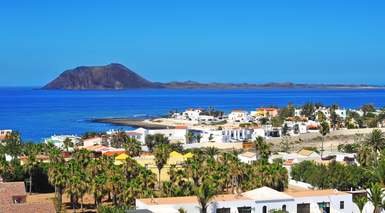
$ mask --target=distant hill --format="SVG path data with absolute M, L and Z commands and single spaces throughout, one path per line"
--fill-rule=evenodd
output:
M 133 71 L 120 64 L 113 63 L 105 66 L 81 66 L 64 72 L 54 80 L 43 87 L 42 89 L 54 89 L 77 90 L 81 90 L 94 89 L 98 90 L 115 89 L 151 88 L 189 89 L 235 89 L 268 88 L 318 88 L 322 89 L 335 88 L 384 88 L 383 86 L 367 85 L 362 84 L 358 85 L 352 84 L 301 84 L 288 82 L 278 83 L 274 82 L 261 84 L 243 83 L 201 83 L 192 81 L 176 82 L 163 83 L 150 81 L 145 79 Z
M 95 89 L 117 89 L 140 88 L 148 88 L 157 87 L 159 86 L 143 78 L 131 70 L 120 64 L 113 63 L 105 66 L 81 66 L 74 69 L 68 70 L 64 72 L 58 77 L 54 80 L 43 87 L 43 89 L 63 89 L 72 90 Z

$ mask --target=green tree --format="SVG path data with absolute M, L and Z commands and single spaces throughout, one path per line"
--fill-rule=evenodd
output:
M 69 150 L 69 148 L 73 148 L 74 146 L 74 145 L 71 139 L 67 137 L 66 137 L 63 142 L 64 149 L 68 152 Z
M 313 116 L 314 116 L 315 111 L 315 107 L 313 103 L 306 103 L 302 106 L 301 115 L 309 118 Z
M 142 150 L 141 145 L 139 141 L 133 138 L 131 138 L 129 137 L 124 145 L 124 147 L 129 156 L 134 157 L 139 156 Z
M 372 185 L 369 190 L 368 196 L 368 200 L 373 204 L 374 208 L 374 209 L 373 213 L 381 213 L 385 205 L 383 201 L 384 199 L 384 190 L 380 185 L 376 183 L 377 184 L 372 184 Z
M 254 142 L 255 149 L 257 153 L 257 159 L 261 160 L 261 161 L 266 163 L 268 160 L 270 153 L 270 145 L 267 143 L 265 141 L 263 137 L 259 136 L 259 138 L 258 136 Z
M 219 152 L 218 148 L 211 146 L 206 148 L 205 149 L 205 153 L 210 157 L 214 159 L 219 153 Z
M 2 142 L 5 144 L 4 147 L 5 153 L 9 154 L 13 159 L 17 158 L 21 154 L 22 150 L 22 142 L 20 134 L 16 131 L 12 131 L 12 132 L 7 134 Z
M 55 190 L 55 208 L 57 213 L 61 212 L 62 206 L 62 197 L 66 184 L 67 175 L 63 157 L 58 149 L 53 149 L 51 150 L 50 151 L 50 162 L 49 166 L 48 175 L 50 183 L 54 186 Z
M 205 178 L 199 185 L 194 187 L 194 192 L 198 199 L 198 201 L 201 207 L 201 213 L 205 213 L 207 212 L 207 208 L 211 201 L 213 197 L 217 194 L 218 188 L 215 182 L 213 181 L 209 178 Z
M 321 150 L 321 158 L 323 157 L 324 147 L 324 139 L 327 134 L 329 134 L 330 131 L 329 124 L 325 121 L 320 124 L 320 128 L 319 131 L 322 136 L 321 148 L 320 152 Z
M 161 171 L 165 164 L 166 166 L 167 162 L 167 161 L 169 157 L 170 151 L 169 145 L 167 144 L 160 144 L 156 146 L 154 150 L 155 162 L 156 165 L 158 170 L 158 183 L 159 189 L 161 186 Z
M 374 105 L 370 104 L 366 104 L 362 106 L 361 109 L 363 112 L 364 116 L 367 116 L 368 114 L 368 113 L 376 111 L 375 110 L 375 109 Z
M 28 173 L 29 177 L 29 194 L 32 194 L 32 187 L 33 183 L 32 178 L 33 175 L 32 174 L 33 170 L 38 166 L 38 162 L 36 158 L 37 153 L 38 155 L 38 151 L 37 147 L 32 144 L 33 145 L 28 146 L 27 153 L 27 159 L 24 165 L 23 165 L 26 172 Z
M 379 129 L 374 129 L 367 137 L 365 141 L 365 142 L 368 146 L 372 147 L 376 154 L 380 152 L 381 150 L 385 148 L 385 136 L 383 132 Z
M 361 212 L 362 212 L 364 207 L 367 202 L 367 200 L 368 200 L 366 196 L 355 196 L 353 200 L 355 204 L 356 204 L 360 211 Z

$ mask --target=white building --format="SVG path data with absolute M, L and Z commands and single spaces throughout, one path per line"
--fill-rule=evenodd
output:
M 258 137 L 264 137 L 266 136 L 265 129 L 261 128 L 255 128 L 254 130 L 253 128 L 252 139 L 253 140 L 254 140 Z
M 253 131 L 252 129 L 240 128 L 234 128 L 230 129 L 226 129 L 222 130 L 223 136 L 225 137 L 225 141 L 239 141 L 248 140 L 252 139 Z
M 253 152 L 245 152 L 240 154 L 239 153 L 238 158 L 239 160 L 244 163 L 250 164 L 257 160 L 257 153 Z
M 296 212 L 307 213 L 322 213 L 321 208 L 328 212 L 350 213 L 355 212 L 353 206 L 352 195 L 344 192 L 340 192 L 336 190 L 311 190 L 293 191 L 285 193 L 266 187 L 262 187 L 257 189 L 238 194 L 225 194 L 215 196 L 209 204 L 207 210 L 208 213 L 235 213 L 239 212 L 246 213 L 267 213 L 273 210 L 281 210 L 292 213 Z M 190 213 L 196 213 L 200 212 L 200 206 L 196 196 L 189 196 L 187 197 L 153 198 L 143 199 L 136 199 L 136 209 L 146 209 L 156 213 L 161 212 L 178 212 L 178 209 L 183 209 Z
M 144 136 L 144 139 L 147 134 L 153 135 L 158 134 L 162 134 L 170 140 L 170 142 L 174 143 L 178 142 L 182 143 L 186 143 L 186 137 L 188 130 L 186 127 L 179 127 L 181 128 L 169 129 L 149 129 Z
M 200 121 L 199 120 L 199 117 L 202 111 L 201 109 L 188 109 L 182 113 L 185 119 L 190 120 L 196 122 Z
M 245 123 L 250 121 L 251 119 L 247 111 L 239 110 L 233 110 L 228 116 L 228 121 L 232 123 Z
M 294 116 L 299 117 L 301 117 L 302 109 L 295 109 L 294 112 Z
M 90 146 L 101 145 L 103 141 L 103 138 L 101 137 L 95 137 L 91 138 L 85 139 L 83 141 L 83 146 L 86 147 Z
M 282 126 L 286 125 L 288 129 L 286 134 L 287 134 L 291 136 L 302 134 L 308 133 L 307 132 L 307 126 L 305 122 L 299 122 L 289 121 L 285 121 L 284 125 Z
M 337 115 L 338 116 L 342 118 L 342 119 L 346 119 L 347 115 L 347 113 L 346 109 L 336 109 L 335 112 Z
M 46 138 L 44 141 L 44 143 L 51 143 L 57 147 L 61 149 L 63 149 L 65 148 L 63 143 L 66 138 L 70 139 L 74 146 L 75 146 L 80 143 L 81 138 L 77 136 L 73 135 L 54 135 L 49 138 Z M 69 151 L 73 150 L 71 149 L 73 148 L 69 148 Z
M 4 140 L 7 135 L 12 133 L 12 130 L 6 129 L 2 129 L 4 130 L 0 130 L 0 141 Z

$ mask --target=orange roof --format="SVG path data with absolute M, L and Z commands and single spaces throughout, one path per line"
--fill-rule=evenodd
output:
M 258 108 L 258 110 L 263 111 L 276 111 L 279 109 L 273 108 Z
M 175 126 L 175 129 L 185 129 L 189 128 L 185 125 L 179 125 Z
M 294 161 L 294 159 L 287 159 L 283 164 L 287 166 L 293 165 Z
M 42 155 L 38 154 L 37 156 L 36 154 L 36 159 L 39 160 L 48 160 L 49 158 L 50 157 L 46 155 Z M 20 156 L 19 158 L 20 160 L 24 160 L 28 159 L 28 156 L 22 155 L 24 156 Z
M 105 156 L 112 156 L 122 154 L 126 152 L 123 150 L 115 150 L 113 151 L 107 151 L 102 154 Z
M 154 205 L 171 204 L 178 203 L 178 204 L 197 203 L 198 203 L 198 201 L 197 197 L 193 196 L 188 196 L 184 197 L 170 197 L 158 198 L 154 198 L 138 199 L 142 202 L 148 205 Z
M 109 148 L 109 147 L 101 145 L 95 145 L 91 146 L 81 147 L 82 149 L 86 149 L 90 151 L 94 151 L 100 149 Z
M 340 195 L 349 195 L 349 193 L 343 192 L 337 190 L 331 189 L 327 189 L 323 190 L 312 190 L 294 191 L 289 191 L 285 193 L 287 194 L 294 197 L 301 197 L 318 196 L 323 196 Z
M 158 198 L 154 198 L 138 199 L 142 202 L 148 205 L 155 205 L 174 204 L 176 203 L 181 204 L 198 204 L 198 200 L 197 197 L 193 196 L 187 196 L 185 197 L 170 197 Z M 221 195 L 218 195 L 213 198 L 213 201 L 226 201 L 245 200 L 253 200 L 250 198 L 242 195 L 234 194 L 225 194 Z

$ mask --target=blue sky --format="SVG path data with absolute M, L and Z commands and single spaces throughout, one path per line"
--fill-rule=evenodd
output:
M 74 1 L 15 1 L 1 2 L 0 13 L 0 63 L 1 71 L 0 86 L 36 86 L 45 84 L 67 69 L 82 65 L 100 65 L 116 62 L 123 64 L 150 80 L 164 82 L 176 80 L 192 80 L 206 82 L 270 82 L 349 83 L 385 84 L 385 3 L 381 1 L 296 0 L 236 1 L 180 1 L 141 0 L 133 1 Z

